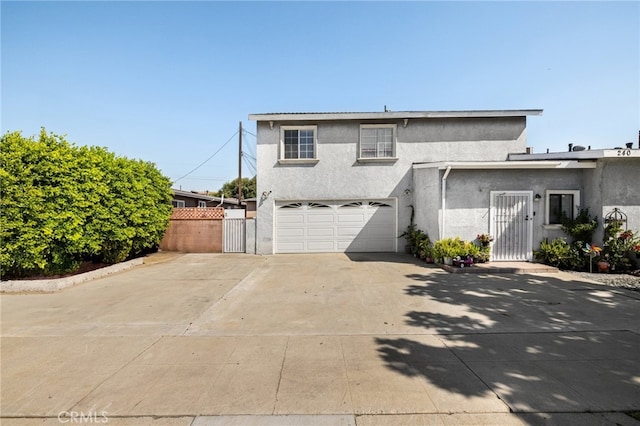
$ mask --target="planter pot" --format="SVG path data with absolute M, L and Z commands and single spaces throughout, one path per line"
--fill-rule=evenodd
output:
M 453 263 L 453 258 L 451 257 L 444 257 L 443 259 L 443 263 L 446 265 L 452 265 Z
M 600 261 L 597 263 L 598 267 L 598 271 L 601 272 L 609 272 L 610 268 L 610 266 L 609 262 L 604 261 Z
M 426 263 L 431 264 L 435 263 L 434 262 L 434 259 L 431 257 L 426 257 L 426 260 L 425 258 Z

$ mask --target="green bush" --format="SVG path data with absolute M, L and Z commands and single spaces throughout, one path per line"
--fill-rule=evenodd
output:
M 408 226 L 406 231 L 399 236 L 405 238 L 409 247 L 410 253 L 414 255 L 419 257 L 424 258 L 431 255 L 432 245 L 431 241 L 426 233 L 419 229 L 417 229 L 415 223 Z
M 466 245 L 467 243 L 458 237 L 453 238 L 448 238 L 436 241 L 433 247 L 433 254 L 436 259 L 442 259 L 446 257 L 454 258 L 458 256 L 466 256 L 467 249 Z
M 539 249 L 534 251 L 534 257 L 538 260 L 546 264 L 558 267 L 566 261 L 569 256 L 570 248 L 569 244 L 562 238 L 556 238 L 551 241 L 545 239 L 542 241 Z
M 597 217 L 591 218 L 588 208 L 581 208 L 575 218 L 571 220 L 563 211 L 561 222 L 562 220 L 562 228 L 564 232 L 573 237 L 574 241 L 592 241 L 592 237 L 598 226 L 598 221 Z
M 584 243 L 579 241 L 569 244 L 562 238 L 556 238 L 551 241 L 547 239 L 543 240 L 539 249 L 534 251 L 534 257 L 543 263 L 563 269 L 573 269 L 571 270 L 584 269 L 588 264 L 588 258 L 586 258 L 583 251 Z
M 637 253 L 640 253 L 640 238 L 631 230 L 622 231 L 618 225 L 612 229 L 608 226 L 605 230 L 605 235 L 607 239 L 604 244 L 603 250 L 601 254 L 602 258 L 610 263 L 612 270 L 626 270 L 638 267 Z
M 95 260 L 110 263 L 115 263 L 140 254 L 157 246 L 166 229 L 171 211 L 171 182 L 151 163 L 119 157 L 103 148 L 95 147 L 78 147 L 69 143 L 61 136 L 47 133 L 43 128 L 38 139 L 23 137 L 20 132 L 5 133 L 0 140 L 0 186 L 2 190 L 0 201 L 0 271 L 3 277 L 17 277 L 38 274 L 51 274 L 74 270 L 84 260 Z

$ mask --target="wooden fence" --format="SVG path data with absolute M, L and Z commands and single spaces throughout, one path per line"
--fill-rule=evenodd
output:
M 212 208 L 175 208 L 172 215 L 169 226 L 160 245 L 160 249 L 166 251 L 175 251 L 189 253 L 223 253 L 223 230 L 224 208 L 220 207 L 214 207 Z

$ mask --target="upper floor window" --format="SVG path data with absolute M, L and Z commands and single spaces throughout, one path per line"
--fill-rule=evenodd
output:
M 359 158 L 367 159 L 368 158 L 393 158 L 395 155 L 395 137 L 396 125 L 361 125 L 360 130 L 360 135 Z
M 303 160 L 316 158 L 316 134 L 317 130 L 316 126 L 307 126 L 293 127 L 281 126 L 281 153 L 280 158 L 287 160 Z
M 546 223 L 550 225 L 558 225 L 562 224 L 563 215 L 573 220 L 577 214 L 580 203 L 580 191 L 574 190 L 546 190 Z
M 201 208 L 206 208 L 207 206 L 207 205 L 206 201 L 199 200 L 198 203 L 198 207 Z
M 186 203 L 185 202 L 184 200 L 179 200 L 173 199 L 172 202 L 173 207 L 178 208 L 184 208 Z

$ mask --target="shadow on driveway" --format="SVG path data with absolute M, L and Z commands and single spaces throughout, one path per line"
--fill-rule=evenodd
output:
M 403 290 L 408 295 L 445 304 L 438 312 L 411 310 L 404 315 L 406 324 L 416 328 L 417 333 L 428 331 L 438 334 L 445 346 L 430 346 L 406 336 L 399 338 L 376 338 L 379 355 L 389 369 L 411 377 L 421 377 L 439 387 L 468 397 L 479 396 L 485 391 L 456 380 L 457 369 L 468 369 L 516 412 L 586 412 L 631 411 L 640 409 L 640 337 L 638 333 L 640 304 L 637 293 L 536 275 L 516 276 L 429 275 L 414 274 L 406 276 L 417 281 Z M 460 362 L 442 363 L 450 351 Z

